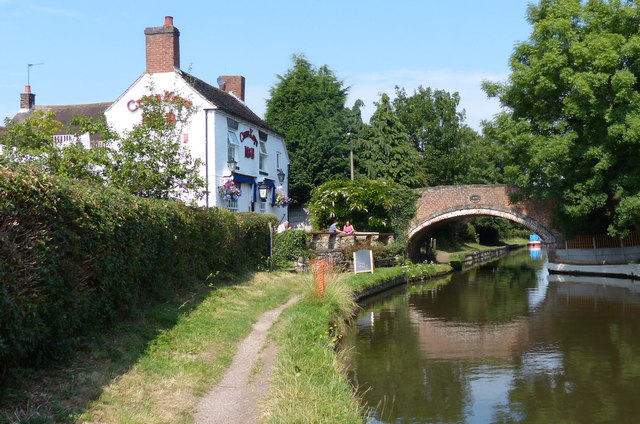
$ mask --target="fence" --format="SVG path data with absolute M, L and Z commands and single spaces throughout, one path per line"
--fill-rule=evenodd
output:
M 628 263 L 640 260 L 640 235 L 636 232 L 632 232 L 625 238 L 613 237 L 603 234 L 599 235 L 579 236 L 571 240 L 565 241 L 564 246 L 558 245 L 550 257 L 551 262 L 575 264 L 605 264 Z
M 623 238 L 617 237 L 612 237 L 605 234 L 578 236 L 571 240 L 565 242 L 565 249 L 587 249 L 610 248 L 619 248 L 635 246 L 640 246 L 640 235 L 636 232 L 631 232 L 628 236 Z

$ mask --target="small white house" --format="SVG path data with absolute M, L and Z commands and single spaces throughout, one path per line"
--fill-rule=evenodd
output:
M 199 203 L 204 206 L 219 206 L 235 211 L 251 211 L 273 213 L 282 221 L 287 219 L 287 205 L 277 205 L 277 193 L 288 194 L 288 174 L 289 160 L 283 136 L 275 131 L 244 104 L 245 80 L 243 76 L 222 76 L 217 79 L 217 88 L 185 72 L 180 69 L 179 31 L 173 24 L 173 17 L 166 17 L 163 27 L 145 28 L 146 46 L 146 71 L 104 112 L 108 122 L 118 132 L 128 131 L 142 119 L 138 101 L 145 95 L 162 93 L 168 91 L 192 103 L 197 111 L 183 130 L 182 139 L 194 159 L 198 158 L 202 161 L 201 174 L 207 185 L 208 195 Z M 231 182 L 242 191 L 240 196 L 222 196 L 219 192 L 222 185 Z M 261 199 L 260 192 L 266 194 L 266 199 Z

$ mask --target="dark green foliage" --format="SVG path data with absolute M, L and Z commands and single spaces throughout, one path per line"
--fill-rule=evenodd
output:
M 176 292 L 186 290 L 216 274 L 260 263 L 268 251 L 255 246 L 268 246 L 268 221 L 275 223 L 275 217 L 261 214 L 236 214 L 217 208 L 189 208 L 182 203 L 138 198 L 122 192 L 44 175 L 28 167 L 0 167 L 0 374 L 17 365 L 33 365 L 58 358 L 73 346 L 75 340 L 86 332 L 102 328 L 150 299 L 164 299 Z
M 357 140 L 356 147 L 358 167 L 366 177 L 373 180 L 378 179 L 384 179 L 396 182 L 409 187 L 416 188 L 424 185 L 425 181 L 422 175 L 420 165 L 420 158 L 415 148 L 409 143 L 407 134 L 403 126 L 392 110 L 389 97 L 383 93 L 380 100 L 367 128 L 363 133 L 365 137 Z
M 292 68 L 283 76 L 279 76 L 279 83 L 271 89 L 271 97 L 267 102 L 265 121 L 276 130 L 284 135 L 290 159 L 289 195 L 298 203 L 304 203 L 308 200 L 311 189 L 327 181 L 346 177 L 349 169 L 347 135 L 347 124 L 352 114 L 350 110 L 345 108 L 347 90 L 327 66 L 316 68 L 301 55 L 294 55 Z
M 353 181 L 334 181 L 326 183 L 313 190 L 309 208 L 312 224 L 316 230 L 326 229 L 335 218 L 342 224 L 347 220 L 351 221 L 357 231 L 375 231 L 393 233 L 401 239 L 408 223 L 415 213 L 416 202 L 419 196 L 417 192 L 405 186 L 392 182 L 360 179 Z
M 311 257 L 311 252 L 307 246 L 307 242 L 308 234 L 303 230 L 288 230 L 275 235 L 272 261 L 275 266 L 289 266 L 291 262 L 296 260 L 301 257 Z
M 459 184 L 468 171 L 467 154 L 467 149 L 476 136 L 474 131 L 464 125 L 464 111 L 458 113 L 458 108 L 460 100 L 458 93 L 451 94 L 443 90 L 434 90 L 420 86 L 414 91 L 413 95 L 408 96 L 403 88 L 396 87 L 396 97 L 393 102 L 393 106 L 398 119 L 404 126 L 409 137 L 409 141 L 420 154 L 423 160 L 419 163 L 427 179 L 428 186 Z
M 576 232 L 597 233 L 607 229 L 612 234 L 624 234 L 629 228 L 640 224 L 640 209 L 636 205 L 640 190 L 640 99 L 639 88 L 640 68 L 638 58 L 640 51 L 640 6 L 637 2 L 616 0 L 542 0 L 528 8 L 528 19 L 532 26 L 532 33 L 528 40 L 517 45 L 510 60 L 512 72 L 506 83 L 486 83 L 484 88 L 489 95 L 499 98 L 507 110 L 486 127 L 485 134 L 504 146 L 505 172 L 509 182 L 517 184 L 533 199 L 550 198 L 559 200 L 558 224 L 567 235 Z

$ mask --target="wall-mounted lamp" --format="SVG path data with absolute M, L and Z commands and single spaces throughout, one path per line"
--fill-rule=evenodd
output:
M 237 168 L 237 164 L 238 164 L 236 160 L 232 159 L 231 159 L 227 161 L 228 167 L 228 169 L 232 172 L 234 172 Z
M 263 182 L 262 181 L 258 187 L 259 196 L 262 201 L 266 201 L 266 200 L 268 196 L 269 186 Z
M 282 169 L 278 169 L 277 176 L 280 183 L 284 182 L 285 176 L 285 174 L 283 170 Z

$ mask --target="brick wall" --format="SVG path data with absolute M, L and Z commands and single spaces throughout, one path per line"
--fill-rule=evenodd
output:
M 178 29 L 173 26 L 173 18 L 169 17 L 165 17 L 165 26 L 148 28 L 145 29 L 146 59 L 146 72 L 150 73 L 163 72 L 171 72 L 174 68 L 180 68 L 179 33 Z
M 561 236 L 551 225 L 551 213 L 554 207 L 554 202 L 550 201 L 539 202 L 528 200 L 511 203 L 509 196 L 517 192 L 517 188 L 509 185 L 467 185 L 463 186 L 442 186 L 423 189 L 418 205 L 416 216 L 412 222 L 408 232 L 410 238 L 416 236 L 434 222 L 463 216 L 484 215 L 496 216 L 512 220 L 526 226 L 541 235 L 544 241 L 550 243 L 556 243 Z

